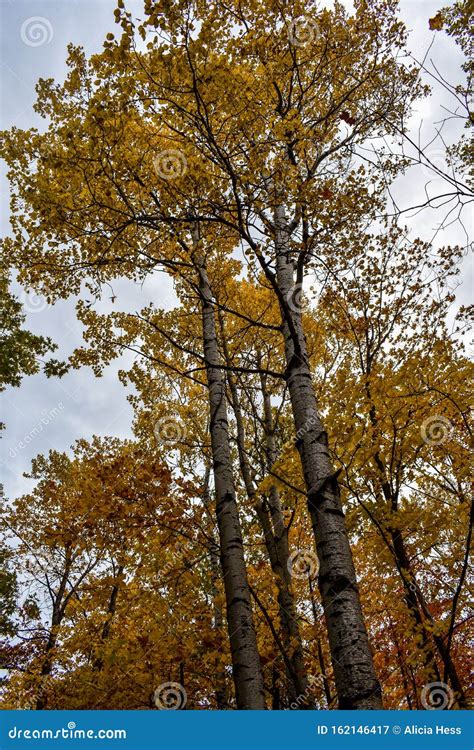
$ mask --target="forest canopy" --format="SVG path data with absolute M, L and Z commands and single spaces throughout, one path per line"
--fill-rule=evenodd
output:
M 2 131 L 0 141 L 11 190 L 11 229 L 2 240 L 0 387 L 21 388 L 22 378 L 42 370 L 55 379 L 74 369 L 91 368 L 97 378 L 126 352 L 131 364 L 118 372 L 134 412 L 133 437 L 78 435 L 74 446 L 40 453 L 32 460 L 29 493 L 3 501 L 0 517 L 0 697 L 6 709 L 464 709 L 470 706 L 469 645 L 472 623 L 469 559 L 474 514 L 470 468 L 472 364 L 465 349 L 470 310 L 455 297 L 469 241 L 443 244 L 441 230 L 455 223 L 464 238 L 472 195 L 471 2 L 459 0 L 423 21 L 433 34 L 450 35 L 465 59 L 457 83 L 447 83 L 437 63 L 413 50 L 396 0 L 356 0 L 351 12 L 341 3 L 260 0 L 220 2 L 145 0 L 138 19 L 118 0 L 114 24 L 96 55 L 69 44 L 65 80 L 40 79 L 35 107 L 45 126 Z M 56 344 L 25 329 L 21 305 L 8 287 L 14 272 L 19 284 L 45 296 L 50 306 L 73 295 L 84 341 L 63 361 L 41 360 Z M 416 140 L 409 123 L 419 103 L 431 100 L 433 85 L 442 86 L 453 108 L 445 117 L 459 124 L 457 137 L 448 143 L 438 122 L 433 125 L 442 162 Z M 164 273 L 173 286 L 173 305 L 144 295 L 133 311 L 114 306 L 113 283 L 124 279 L 142 284 Z M 427 176 L 422 190 L 401 205 L 396 186 L 415 170 Z M 438 225 L 430 240 L 407 221 L 417 214 L 421 227 L 435 209 Z M 114 307 L 106 313 L 100 304 L 107 297 Z

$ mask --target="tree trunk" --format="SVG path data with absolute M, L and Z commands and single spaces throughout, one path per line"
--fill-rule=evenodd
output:
M 65 561 L 64 568 L 58 588 L 54 596 L 50 630 L 49 631 L 40 673 L 41 677 L 41 681 L 35 706 L 36 710 L 42 710 L 46 709 L 48 700 L 47 687 L 48 689 L 48 680 L 51 674 L 53 666 L 53 662 L 52 653 L 56 645 L 59 630 L 64 616 L 65 606 L 64 598 L 71 567 L 71 561 L 70 550 L 66 547 L 65 554 Z
M 124 565 L 119 565 L 115 578 L 116 582 L 112 587 L 107 610 L 107 616 L 103 626 L 100 638 L 100 644 L 103 645 L 105 641 L 107 641 L 110 635 L 111 624 L 116 611 L 117 601 L 119 590 L 119 580 L 123 573 L 124 569 Z M 94 660 L 92 667 L 93 671 L 101 671 L 103 668 L 103 659 L 101 656 L 97 656 Z
M 320 566 L 318 584 L 324 609 L 336 686 L 340 709 L 382 709 L 381 689 L 375 673 L 368 637 L 363 618 L 353 561 L 343 514 L 337 477 L 330 460 L 327 437 L 319 415 L 312 381 L 300 308 L 294 293 L 301 294 L 301 279 L 295 288 L 293 263 L 290 256 L 289 231 L 284 208 L 279 204 L 275 210 L 276 288 L 281 308 L 286 360 L 286 380 L 289 391 L 302 466 L 307 492 L 307 500 Z
M 401 531 L 390 529 L 397 568 L 401 575 L 405 591 L 405 601 L 410 612 L 423 636 L 422 646 L 426 651 L 425 665 L 428 669 L 428 681 L 441 682 L 441 676 L 438 669 L 435 656 L 429 642 L 429 632 L 426 627 L 425 620 L 429 622 L 432 630 L 435 621 L 430 612 L 422 593 L 417 584 L 410 560 L 406 551 L 404 540 Z M 445 674 L 449 679 L 457 697 L 458 706 L 462 709 L 468 709 L 468 703 L 454 663 L 442 637 L 433 632 L 433 640 L 443 663 Z
M 269 501 L 256 500 L 255 506 L 258 519 L 260 523 L 271 568 L 276 578 L 278 589 L 278 599 L 280 623 L 282 632 L 282 641 L 285 648 L 285 666 L 287 681 L 289 703 L 297 703 L 299 708 L 308 709 L 313 707 L 308 695 L 308 685 L 301 638 L 292 590 L 289 569 L 289 558 L 288 535 L 284 520 L 277 488 L 272 486 Z M 250 500 L 255 501 L 256 492 L 245 444 L 245 429 L 238 390 L 232 374 L 228 370 L 228 379 L 232 407 L 236 421 L 237 443 L 240 467 L 247 495 Z M 264 410 L 264 424 L 266 444 L 266 458 L 267 470 L 273 465 L 276 455 L 270 406 L 264 377 L 261 381 Z M 231 365 L 228 349 L 225 341 L 222 316 L 219 316 L 223 351 L 227 367 Z
M 325 694 L 328 709 L 330 710 L 333 699 L 331 693 L 330 686 L 325 663 L 323 650 L 321 640 L 319 637 L 317 640 L 317 649 L 319 666 Z M 318 620 L 318 615 L 316 607 L 313 584 L 310 576 L 308 577 L 309 593 L 313 617 L 314 627 L 316 628 Z
M 289 652 L 294 674 L 293 678 L 296 694 L 290 702 L 299 700 L 298 704 L 300 708 L 306 709 L 313 708 L 314 704 L 309 694 L 307 674 L 304 659 L 302 642 L 299 629 L 297 613 L 291 585 L 290 562 L 288 531 L 281 506 L 280 495 L 277 487 L 272 485 L 268 500 L 273 530 L 273 536 L 276 558 L 272 567 L 280 582 L 278 598 L 282 620 L 282 626 L 287 631 L 290 644 Z M 274 434 L 274 430 L 270 396 L 267 389 L 266 376 L 262 374 L 260 378 L 262 391 L 264 416 L 263 421 L 265 433 L 267 470 L 270 471 L 277 458 L 277 452 Z
M 426 673 L 427 682 L 440 682 L 441 678 L 438 668 L 435 655 L 431 646 L 429 631 L 426 627 L 425 620 L 434 625 L 434 620 L 417 583 L 401 530 L 396 527 L 388 526 L 387 530 L 390 535 L 392 543 L 391 551 L 395 561 L 396 567 L 401 577 L 404 589 L 404 596 L 407 608 L 417 631 L 421 634 L 422 638 L 419 648 L 423 655 L 422 660 Z M 460 708 L 467 708 L 467 699 L 448 649 L 442 637 L 433 632 L 433 640 L 443 663 L 445 673 L 455 690 Z M 392 486 L 388 478 L 386 464 L 376 447 L 373 456 L 374 463 L 379 475 L 381 489 L 383 497 L 392 513 L 396 513 L 398 509 L 398 493 L 393 491 Z M 365 389 L 369 405 L 369 416 L 372 427 L 377 430 L 377 417 L 375 405 L 373 401 L 369 381 L 366 380 Z M 370 367 L 366 375 L 370 376 Z
M 237 704 L 238 709 L 265 709 L 263 682 L 255 631 L 252 618 L 251 599 L 246 570 L 240 521 L 237 507 L 229 441 L 226 401 L 225 377 L 222 370 L 217 338 L 213 298 L 203 258 L 198 255 L 198 238 L 196 230 L 193 235 L 194 252 L 193 257 L 197 273 L 201 303 L 203 341 L 210 405 L 210 431 L 216 501 L 216 512 L 220 543 L 220 555 L 226 598 L 227 617 Z
M 214 529 L 211 529 L 208 535 L 209 539 L 208 548 L 210 561 L 211 583 L 211 592 L 213 604 L 214 626 L 216 637 L 217 647 L 220 652 L 224 635 L 224 622 L 222 610 L 217 600 L 218 596 L 218 582 L 220 578 L 219 559 L 219 546 L 215 539 Z M 216 706 L 218 710 L 223 710 L 228 708 L 227 682 L 226 678 L 225 669 L 220 660 L 216 658 L 215 667 L 215 694 Z M 204 478 L 204 482 L 203 501 L 211 519 L 214 520 L 213 514 L 210 511 L 210 495 L 209 490 L 210 470 L 210 466 L 206 466 Z

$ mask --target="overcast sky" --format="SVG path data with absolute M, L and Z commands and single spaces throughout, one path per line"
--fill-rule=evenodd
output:
M 97 380 L 89 369 L 71 372 L 61 379 L 47 379 L 40 374 L 25 378 L 20 388 L 8 388 L 1 397 L 1 421 L 7 423 L 0 442 L 1 476 L 7 497 L 12 498 L 26 491 L 31 483 L 21 475 L 29 469 L 31 458 L 39 453 L 47 453 L 50 449 L 65 450 L 77 439 L 100 435 L 131 436 L 132 411 L 126 399 L 126 391 L 117 378 L 117 370 L 128 362 L 126 358 L 108 367 L 103 377 Z M 39 77 L 62 79 L 65 72 L 66 45 L 71 42 L 83 46 L 87 54 L 100 51 L 105 34 L 116 27 L 112 18 L 116 0 L 0 0 L 1 20 L 1 128 L 43 126 L 43 122 L 34 112 L 35 84 Z M 431 54 L 451 82 L 459 81 L 460 54 L 453 42 L 443 33 L 434 34 L 428 30 L 428 19 L 436 14 L 443 0 L 402 0 L 400 4 L 402 17 L 410 30 L 410 48 L 420 58 L 436 36 Z M 42 298 L 14 287 L 23 301 L 27 315 L 27 327 L 34 332 L 50 336 L 60 347 L 54 356 L 66 358 L 81 341 L 81 326 L 75 320 L 74 301 L 62 301 L 50 308 Z M 135 310 L 152 301 L 159 306 L 170 307 L 173 298 L 169 281 L 161 274 L 141 287 L 124 281 L 114 285 L 114 294 L 118 297 L 112 309 Z M 422 118 L 426 122 L 442 119 L 442 105 L 447 103 L 445 94 L 441 89 L 429 100 L 421 103 L 413 117 L 414 133 Z M 426 213 L 412 223 L 420 237 L 431 238 L 439 218 L 435 213 Z M 423 177 L 415 179 L 406 178 L 396 187 L 401 199 L 408 200 L 423 188 Z M 2 166 L 1 185 L 1 235 L 8 233 L 8 186 Z M 467 260 L 463 266 L 464 284 L 458 291 L 459 301 L 468 301 L 472 277 Z M 438 242 L 465 242 L 458 227 L 452 227 Z M 127 7 L 139 15 L 143 1 L 128 2 Z M 437 156 L 438 146 L 433 146 L 433 158 Z

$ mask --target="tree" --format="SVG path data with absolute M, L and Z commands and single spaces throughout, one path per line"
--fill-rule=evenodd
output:
M 89 298 L 78 303 L 89 346 L 72 361 L 93 365 L 96 371 L 125 348 L 139 353 L 148 365 L 136 364 L 124 378 L 138 385 L 136 430 L 147 450 L 170 405 L 177 414 L 178 439 L 171 454 L 182 472 L 180 482 L 194 480 L 203 516 L 193 507 L 196 525 L 205 517 L 207 565 L 202 566 L 205 592 L 213 606 L 212 640 L 221 644 L 222 606 L 213 523 L 217 528 L 237 708 L 259 708 L 286 705 L 297 694 L 298 708 L 313 704 L 305 674 L 305 657 L 322 672 L 327 704 L 333 700 L 332 678 L 325 664 L 329 647 L 340 708 L 381 708 L 381 693 L 364 619 L 349 539 L 360 549 L 359 529 L 366 530 L 349 501 L 375 496 L 378 512 L 369 517 L 388 544 L 402 582 L 409 617 L 418 615 L 423 668 L 439 668 L 435 651 L 453 643 L 457 607 L 463 595 L 464 564 L 445 637 L 430 639 L 427 611 L 414 570 L 410 570 L 398 514 L 418 498 L 422 484 L 433 482 L 431 458 L 415 439 L 411 400 L 418 415 L 429 416 L 429 397 L 414 390 L 397 410 L 385 406 L 382 373 L 396 392 L 398 371 L 392 361 L 403 352 L 402 372 L 419 386 L 418 351 L 398 329 L 407 310 L 437 314 L 443 307 L 419 305 L 416 299 L 423 285 L 397 243 L 399 265 L 412 274 L 403 290 L 403 303 L 391 316 L 382 299 L 368 303 L 358 285 L 351 286 L 348 332 L 325 344 L 340 291 L 351 268 L 369 282 L 380 282 L 379 260 L 387 272 L 387 246 L 400 238 L 396 227 L 385 227 L 386 188 L 407 162 L 389 152 L 371 163 L 364 148 L 370 141 L 404 135 L 411 104 L 423 91 L 418 81 L 419 68 L 404 63 L 406 35 L 392 0 L 359 0 L 350 16 L 338 2 L 332 12 L 312 4 L 259 2 L 244 10 L 239 3 L 207 5 L 186 0 L 174 5 L 146 0 L 144 21 L 137 28 L 120 1 L 115 15 L 123 33 L 119 42 L 109 33 L 102 53 L 87 60 L 82 50 L 69 47 L 69 73 L 63 85 L 40 81 L 36 109 L 49 121 L 46 132 L 14 130 L 2 135 L 2 149 L 11 171 L 13 236 L 3 242 L 26 283 L 55 290 L 52 299 L 79 292 L 85 280 Z M 169 314 L 151 305 L 133 314 L 95 315 L 94 304 L 104 285 L 120 277 L 141 281 L 160 270 L 172 276 L 180 306 Z M 91 669 L 107 682 L 116 671 L 104 669 L 111 640 L 109 624 L 119 615 L 126 567 L 115 553 L 104 587 L 95 579 L 105 619 L 98 630 L 97 654 L 80 651 L 86 682 Z M 163 653 L 134 637 L 134 613 L 121 612 L 128 637 L 122 654 L 138 663 L 140 704 Z M 319 602 L 311 574 L 296 584 L 287 575 L 293 544 L 317 549 Z M 314 272 L 323 286 L 329 278 L 338 292 L 327 295 L 319 319 L 306 312 L 303 289 Z M 404 644 L 368 598 L 376 633 L 388 634 L 410 691 Z M 405 450 L 409 455 L 407 476 L 414 472 L 419 483 L 413 495 L 401 496 L 398 473 L 405 471 Z M 209 649 L 220 678 L 212 700 L 226 703 L 226 665 Z M 161 613 L 177 608 L 171 591 L 166 586 L 161 599 L 150 598 Z M 351 460 L 347 463 L 345 435 L 359 432 L 361 422 L 369 440 L 349 447 Z M 190 654 L 173 639 L 183 680 Z M 113 536 L 104 539 L 98 528 L 94 550 L 114 548 Z M 195 679 L 198 706 L 210 700 L 201 683 Z M 436 350 L 449 372 L 452 365 L 437 336 Z M 377 247 L 366 262 L 360 238 Z M 139 590 L 143 579 L 133 572 L 129 591 Z M 389 445 L 395 446 L 398 464 L 391 466 Z M 441 255 L 449 272 L 453 250 Z M 361 368 L 360 381 L 351 377 L 354 362 Z M 453 686 L 456 672 L 443 656 Z M 210 514 L 209 493 L 215 494 L 215 514 Z M 130 686 L 119 699 L 130 706 Z M 431 249 L 415 241 L 417 254 Z M 346 523 L 343 499 L 351 511 Z M 150 633 L 163 632 L 150 621 Z M 427 329 L 421 330 L 429 353 Z M 327 642 L 320 621 L 325 616 Z
M 438 509 L 445 501 L 444 493 L 448 479 L 454 496 L 463 506 L 462 516 L 468 530 L 471 507 L 467 501 L 466 449 L 471 435 L 468 398 L 464 383 L 470 380 L 470 366 L 464 354 L 459 324 L 450 337 L 445 318 L 453 299 L 452 290 L 461 254 L 460 248 L 443 248 L 437 257 L 426 243 L 409 241 L 401 230 L 391 227 L 385 236 L 365 236 L 352 243 L 354 250 L 359 245 L 360 256 L 349 271 L 333 269 L 321 301 L 325 330 L 335 337 L 328 359 L 338 374 L 330 382 L 334 388 L 333 401 L 326 402 L 332 414 L 336 453 L 344 468 L 348 492 L 355 496 L 387 546 L 403 584 L 405 602 L 412 619 L 412 631 L 425 671 L 424 684 L 441 680 L 437 659 L 441 660 L 445 680 L 448 676 L 461 706 L 467 705 L 464 690 L 451 657 L 447 629 L 452 616 L 441 623 L 418 583 L 416 548 L 413 541 L 413 524 L 419 513 L 428 517 L 427 526 L 433 522 L 428 497 Z M 444 571 L 445 580 L 451 580 L 454 593 L 464 585 L 464 553 L 457 551 L 459 581 L 453 581 L 453 572 Z M 437 527 L 438 539 L 432 543 L 437 549 L 452 542 L 442 542 L 442 529 Z M 424 528 L 423 540 L 418 541 L 427 551 L 431 534 Z M 436 490 L 433 484 L 435 476 L 446 478 Z M 427 482 L 431 489 L 424 500 Z M 450 466 L 443 464 L 449 455 Z M 467 548 L 471 534 L 467 531 Z
M 75 602 L 81 601 L 93 576 L 112 568 L 115 578 L 120 577 L 128 556 L 127 545 L 133 534 L 140 535 L 153 520 L 155 498 L 170 490 L 170 473 L 155 461 L 146 466 L 140 461 L 140 450 L 116 440 L 95 440 L 90 445 L 83 441 L 77 443 L 74 458 L 52 451 L 47 459 L 39 455 L 33 462 L 31 476 L 38 481 L 35 489 L 2 512 L 2 525 L 16 541 L 15 557 L 21 568 L 23 579 L 22 590 L 29 593 L 21 605 L 28 622 L 16 629 L 16 635 L 25 645 L 25 650 L 30 653 L 25 686 L 30 700 L 38 710 L 48 707 L 51 677 L 65 656 L 58 647 L 64 637 L 64 624 Z M 106 639 L 111 616 L 110 606 L 101 631 L 101 643 Z M 122 567 L 121 574 L 116 572 L 117 567 Z
M 22 327 L 26 317 L 22 310 L 22 304 L 9 291 L 9 278 L 4 269 L 0 269 L 0 392 L 8 386 L 18 387 L 24 375 L 36 374 L 40 369 L 40 358 L 48 352 L 54 350 L 56 346 L 49 337 L 38 336 L 26 330 Z M 49 374 L 53 374 L 58 363 L 51 360 L 45 367 L 45 371 Z
M 17 577 L 15 573 L 12 569 L 12 551 L 3 546 L 0 550 L 0 599 L 1 603 L 0 628 L 0 633 L 1 637 L 13 634 L 15 627 L 12 617 L 15 611 L 17 592 L 18 592 Z

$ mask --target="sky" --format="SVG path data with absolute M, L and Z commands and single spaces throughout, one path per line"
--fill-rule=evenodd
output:
M 24 378 L 20 388 L 8 388 L 0 397 L 0 421 L 7 423 L 0 442 L 0 480 L 4 485 L 6 497 L 11 499 L 29 490 L 32 481 L 24 477 L 34 456 L 51 450 L 68 451 L 76 439 L 112 435 L 122 438 L 132 437 L 132 410 L 127 401 L 127 391 L 118 379 L 117 372 L 131 362 L 131 356 L 125 356 L 110 365 L 101 378 L 96 378 L 89 368 L 72 371 L 61 379 L 44 377 L 42 373 Z M 115 29 L 113 14 L 116 0 L 0 0 L 1 47 L 0 52 L 1 97 L 0 102 L 0 129 L 44 127 L 43 122 L 33 110 L 36 82 L 41 77 L 62 80 L 65 73 L 66 46 L 70 43 L 83 46 L 87 55 L 100 51 L 106 33 Z M 410 50 L 420 59 L 435 39 L 430 54 L 450 82 L 459 82 L 461 57 L 453 41 L 443 33 L 432 33 L 428 27 L 428 20 L 439 10 L 442 0 L 400 0 L 400 13 L 410 32 Z M 13 289 L 22 300 L 27 317 L 25 325 L 32 332 L 50 337 L 59 345 L 54 357 L 65 358 L 82 342 L 81 325 L 75 320 L 74 300 L 63 300 L 52 306 L 34 293 L 13 285 Z M 174 297 L 169 280 L 162 274 L 156 274 L 142 286 L 124 280 L 114 284 L 113 295 L 117 297 L 114 303 L 106 299 L 98 310 L 134 310 L 144 307 L 150 302 L 165 308 L 172 306 Z M 432 124 L 443 117 L 443 106 L 451 104 L 442 88 L 437 88 L 431 98 L 418 104 L 411 123 L 413 133 L 421 132 L 425 142 L 429 142 Z M 425 181 L 433 176 L 417 173 L 415 179 L 409 175 L 395 185 L 396 196 L 403 202 L 419 196 Z M 439 213 L 432 211 L 407 220 L 417 235 L 426 240 L 432 237 L 440 221 Z M 0 231 L 2 236 L 9 232 L 8 184 L 2 164 L 0 188 Z M 473 265 L 467 258 L 463 264 L 463 282 L 457 291 L 458 302 L 467 304 L 473 284 Z M 458 226 L 452 226 L 436 238 L 444 243 L 466 242 Z M 142 0 L 126 1 L 126 7 L 138 16 L 142 7 Z M 430 156 L 435 160 L 439 159 L 439 144 L 433 143 Z M 447 135 L 456 138 L 457 132 L 453 129 Z

